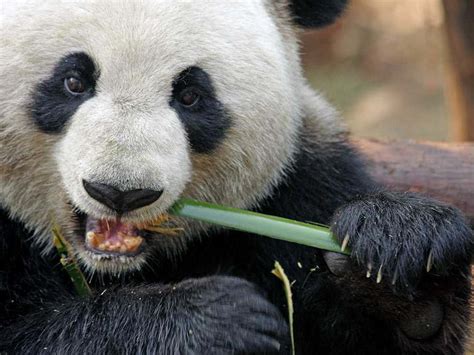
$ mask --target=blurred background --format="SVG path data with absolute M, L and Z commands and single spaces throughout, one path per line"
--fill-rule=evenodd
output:
M 302 37 L 303 49 L 303 60 L 308 77 L 313 86 L 323 92 L 326 96 L 341 112 L 353 134 L 360 137 L 387 138 L 408 138 L 439 141 L 468 140 L 463 132 L 464 128 L 459 126 L 459 117 L 453 117 L 457 100 L 452 97 L 452 74 L 450 69 L 451 55 L 445 9 L 441 0 L 351 0 L 351 4 L 345 15 L 335 24 L 322 30 L 306 32 Z M 460 7 L 464 1 L 446 0 L 447 5 Z M 454 11 L 472 11 L 473 5 L 467 5 L 470 9 L 450 9 Z M 474 31 L 474 17 L 471 24 L 463 24 Z M 464 0 L 465 5 L 474 0 Z M 474 39 L 474 33 L 470 33 L 470 39 Z

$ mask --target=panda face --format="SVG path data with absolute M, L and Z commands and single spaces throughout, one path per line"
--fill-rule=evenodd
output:
M 61 2 L 48 0 L 28 2 L 1 18 L 0 85 L 0 204 L 36 232 L 36 240 L 48 250 L 51 246 L 50 227 L 57 223 L 71 244 L 79 260 L 93 271 L 118 272 L 141 268 L 149 255 L 161 252 L 169 256 L 185 247 L 187 241 L 207 228 L 197 223 L 175 219 L 172 224 L 185 230 L 178 236 L 168 236 L 145 229 L 182 196 L 245 208 L 255 206 L 279 180 L 292 157 L 300 121 L 298 93 L 302 84 L 296 41 L 289 25 L 283 32 L 280 21 L 275 21 L 265 1 L 224 2 L 220 1 L 103 1 Z

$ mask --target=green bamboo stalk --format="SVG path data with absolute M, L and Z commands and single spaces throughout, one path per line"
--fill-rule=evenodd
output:
M 334 237 L 327 226 L 305 223 L 283 218 L 249 211 L 235 208 L 220 206 L 215 204 L 187 199 L 180 199 L 168 212 L 173 215 L 194 219 L 204 222 L 218 225 L 237 230 L 313 247 L 330 251 L 349 254 L 348 250 L 341 251 L 341 246 Z
M 53 237 L 53 242 L 60 256 L 60 262 L 63 266 L 65 270 L 68 274 L 79 296 L 84 297 L 91 296 L 92 292 L 84 276 L 72 255 L 70 251 L 70 246 L 67 242 L 62 235 L 58 226 L 54 225 L 52 229 Z

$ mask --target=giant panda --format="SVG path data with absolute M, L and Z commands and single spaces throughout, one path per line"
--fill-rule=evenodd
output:
M 280 281 L 270 273 L 277 260 L 292 282 L 296 354 L 462 354 L 468 318 L 472 233 L 458 210 L 416 194 L 388 192 L 375 184 L 367 174 L 363 160 L 351 146 L 336 111 L 306 84 L 299 58 L 298 35 L 303 28 L 317 28 L 331 23 L 344 11 L 346 0 L 155 1 L 151 0 L 100 0 L 76 1 L 35 0 L 3 3 L 0 41 L 0 352 L 10 354 L 134 354 L 139 353 L 180 354 L 288 353 L 291 349 L 285 296 Z M 142 226 L 164 214 L 181 196 L 306 221 L 330 224 L 334 235 L 352 254 L 348 256 L 219 228 L 183 219 L 173 219 L 173 225 L 181 230 L 179 235 L 148 232 Z M 91 298 L 78 297 L 54 250 L 51 234 L 53 224 L 60 228 L 93 290 Z

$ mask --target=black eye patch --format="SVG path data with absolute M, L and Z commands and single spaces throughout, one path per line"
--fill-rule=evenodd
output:
M 202 153 L 208 153 L 215 149 L 225 136 L 225 134 L 231 123 L 231 119 L 223 104 L 217 99 L 211 78 L 204 70 L 198 67 L 189 67 L 178 75 L 173 82 L 172 93 L 170 104 L 177 112 L 186 129 L 191 147 L 195 152 Z M 197 100 L 189 100 L 190 92 L 196 99 Z M 193 101 L 192 105 L 186 104 Z
M 33 95 L 31 107 L 32 118 L 39 129 L 46 133 L 59 133 L 81 104 L 90 98 L 94 96 L 95 92 L 96 81 L 98 77 L 98 72 L 94 63 L 87 54 L 81 52 L 70 54 L 62 58 L 56 65 L 51 75 L 36 86 Z M 84 87 L 84 91 L 80 94 L 74 94 L 67 90 L 65 86 L 65 80 L 72 77 L 79 80 Z

